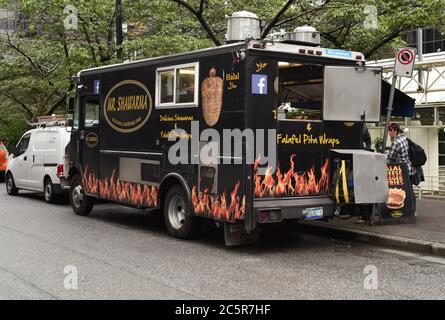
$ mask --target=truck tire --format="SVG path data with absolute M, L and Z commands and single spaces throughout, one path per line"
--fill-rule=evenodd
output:
M 47 177 L 44 181 L 44 198 L 45 202 L 50 203 L 54 203 L 56 200 L 56 195 L 54 191 L 54 187 L 52 183 L 51 178 Z
M 189 238 L 195 235 L 195 230 L 197 227 L 196 217 L 192 216 L 192 211 L 191 204 L 188 200 L 182 186 L 178 185 L 174 185 L 167 193 L 164 204 L 164 218 L 165 224 L 170 235 L 176 238 L 185 239 Z
M 77 174 L 72 178 L 70 189 L 70 202 L 72 206 L 74 212 L 78 215 L 83 216 L 87 216 L 91 212 L 93 205 L 93 200 L 85 194 L 84 189 L 82 183 L 81 175 Z
M 19 189 L 17 188 L 16 188 L 14 180 L 12 175 L 9 171 L 6 176 L 6 187 L 8 195 L 12 196 L 16 196 L 18 193 Z

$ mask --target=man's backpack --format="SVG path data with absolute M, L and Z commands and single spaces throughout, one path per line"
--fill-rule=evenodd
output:
M 409 150 L 409 159 L 413 166 L 417 167 L 418 166 L 422 166 L 426 163 L 427 159 L 426 153 L 425 152 L 423 148 L 409 139 L 406 140 L 408 140 Z

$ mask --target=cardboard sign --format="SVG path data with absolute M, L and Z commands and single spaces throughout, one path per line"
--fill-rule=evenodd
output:
M 394 75 L 402 77 L 412 77 L 413 72 L 414 68 L 416 53 L 416 49 L 407 47 L 405 48 L 398 48 L 396 53 L 394 71 Z

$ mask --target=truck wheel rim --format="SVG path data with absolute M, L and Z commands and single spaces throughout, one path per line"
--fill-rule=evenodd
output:
M 82 187 L 81 185 L 77 185 L 73 190 L 72 196 L 73 200 L 73 202 L 76 208 L 78 208 L 80 207 L 83 200 L 83 192 Z
M 171 200 L 169 204 L 168 211 L 168 216 L 171 226 L 177 230 L 181 228 L 183 225 L 185 220 L 186 212 L 185 208 L 185 204 L 183 200 L 180 196 L 176 195 L 171 199 Z

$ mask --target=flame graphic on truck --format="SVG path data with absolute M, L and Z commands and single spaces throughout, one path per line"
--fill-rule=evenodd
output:
M 226 191 L 219 195 L 208 194 L 208 188 L 202 192 L 198 192 L 196 186 L 193 186 L 192 191 L 192 203 L 194 210 L 197 215 L 207 215 L 215 219 L 227 221 L 233 221 L 243 219 L 245 214 L 246 199 L 245 195 L 240 199 L 238 192 L 240 185 L 239 179 L 230 195 L 230 205 L 226 196 Z
M 294 196 L 302 196 L 328 194 L 329 178 L 328 170 L 329 162 L 327 159 L 320 169 L 321 176 L 318 180 L 315 173 L 314 166 L 308 171 L 299 174 L 295 169 L 295 160 L 296 154 L 292 154 L 290 157 L 290 167 L 288 171 L 283 173 L 281 172 L 279 163 L 274 174 L 271 167 L 267 167 L 265 175 L 257 175 L 260 157 L 255 161 L 254 168 L 254 195 L 256 198 L 271 197 Z
M 135 183 L 120 181 L 118 177 L 116 177 L 116 172 L 114 169 L 110 178 L 100 179 L 95 176 L 95 174 L 89 171 L 88 167 L 86 167 L 83 174 L 83 185 L 87 193 L 92 194 L 99 194 L 100 198 L 136 205 L 143 205 L 149 207 L 153 207 L 157 206 L 158 190 L 156 186 L 143 185 Z

